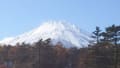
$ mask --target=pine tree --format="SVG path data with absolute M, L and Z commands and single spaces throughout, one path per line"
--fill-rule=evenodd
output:
M 95 31 L 93 32 L 94 36 L 91 36 L 96 39 L 97 45 L 100 41 L 101 32 L 100 27 L 97 26 Z
M 117 26 L 113 24 L 112 26 L 106 28 L 106 31 L 111 39 L 110 39 L 112 43 L 113 41 L 114 45 L 118 45 L 117 44 L 120 40 L 120 26 Z
M 106 30 L 111 38 L 111 42 L 113 42 L 115 46 L 115 68 L 118 68 L 118 43 L 120 40 L 120 26 L 117 26 L 113 25 L 111 26 L 106 28 Z

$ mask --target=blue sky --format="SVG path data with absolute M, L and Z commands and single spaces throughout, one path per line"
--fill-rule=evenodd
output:
M 103 28 L 104 27 L 114 24 L 120 24 L 120 0 L 0 0 L 0 39 L 1 39 L 5 37 L 14 36 L 21 34 L 24 32 L 28 31 L 39 26 L 41 22 L 51 20 L 64 20 L 73 23 L 84 30 L 89 31 L 87 32 L 91 32 L 94 30 L 95 26 L 99 26 Z

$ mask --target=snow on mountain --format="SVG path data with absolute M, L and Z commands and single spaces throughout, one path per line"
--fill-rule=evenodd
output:
M 14 37 L 7 38 L 2 40 L 3 41 L 0 41 L 1 44 L 9 44 L 14 45 L 19 42 L 19 43 L 23 43 L 22 42 L 33 44 L 32 43 L 36 42 L 41 39 L 45 40 L 49 38 L 51 38 L 51 39 L 54 44 L 58 42 L 60 42 L 66 46 L 64 47 L 72 47 L 70 46 L 75 47 L 73 46 L 77 47 L 81 47 L 86 46 L 88 45 L 90 40 L 91 40 L 90 35 L 82 30 L 81 30 L 74 25 L 66 22 L 58 21 L 49 21 L 47 22 L 43 22 L 43 24 L 42 24 L 37 28 L 25 33 L 24 33 L 21 35 Z

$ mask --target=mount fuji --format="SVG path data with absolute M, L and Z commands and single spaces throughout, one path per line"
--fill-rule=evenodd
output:
M 49 38 L 51 38 L 52 43 L 54 44 L 58 42 L 60 42 L 66 47 L 86 47 L 89 43 L 90 39 L 91 41 L 92 39 L 90 36 L 90 34 L 80 29 L 74 25 L 66 22 L 60 21 L 49 21 L 47 22 L 42 22 L 44 23 L 39 26 L 39 27 L 32 30 L 24 33 L 15 37 L 12 37 L 6 38 L 1 41 L 0 40 L 0 44 L 8 44 L 15 45 L 17 43 L 23 43 L 21 42 L 29 43 L 31 44 L 40 40 L 41 39 L 45 40 Z

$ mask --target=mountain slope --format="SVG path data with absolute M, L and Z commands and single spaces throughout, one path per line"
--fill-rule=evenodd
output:
M 53 43 L 56 44 L 54 43 L 61 42 L 66 46 L 64 47 L 71 47 L 71 46 L 75 47 L 73 46 L 80 47 L 86 46 L 90 43 L 89 42 L 91 39 L 89 35 L 75 26 L 75 25 L 67 23 L 68 22 L 64 22 L 58 21 L 59 22 L 55 21 L 47 21 L 49 22 L 45 22 L 39 26 L 39 27 L 28 32 L 24 33 L 23 34 L 12 38 L 11 36 L 11 38 L 7 38 L 1 41 L 0 42 L 0 43 L 5 44 L 10 44 L 14 45 L 18 42 L 21 43 L 23 42 L 28 43 L 32 43 L 36 42 L 41 39 L 45 40 L 49 38 L 51 38 Z

